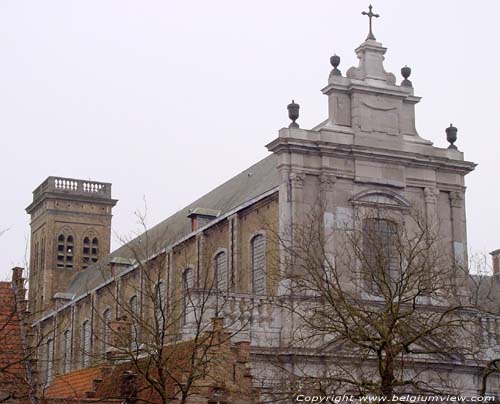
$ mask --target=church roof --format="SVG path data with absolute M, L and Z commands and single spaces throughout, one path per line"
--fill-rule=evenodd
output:
M 277 163 L 277 156 L 272 154 L 265 158 L 211 191 L 142 234 L 122 246 L 103 259 L 97 264 L 76 274 L 66 292 L 74 295 L 76 299 L 109 279 L 110 275 L 107 264 L 132 258 L 133 252 L 133 246 L 147 238 L 149 246 L 153 246 L 147 255 L 152 255 L 173 244 L 192 232 L 191 220 L 187 217 L 191 210 L 198 208 L 220 211 L 219 217 L 223 216 L 246 202 L 258 197 L 277 187 L 280 181 L 279 173 L 276 167 Z M 122 270 L 128 267 L 121 266 Z

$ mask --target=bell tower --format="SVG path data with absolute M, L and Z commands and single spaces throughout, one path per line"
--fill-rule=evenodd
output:
M 111 184 L 99 182 L 57 177 L 49 177 L 33 191 L 33 202 L 25 209 L 31 217 L 31 234 L 29 288 L 29 309 L 36 316 L 52 305 L 54 295 L 65 291 L 76 272 L 82 271 L 110 252 L 110 244 L 112 209 L 117 200 L 111 198 Z

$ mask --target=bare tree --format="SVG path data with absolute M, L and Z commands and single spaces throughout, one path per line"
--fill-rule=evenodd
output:
M 228 347 L 232 338 L 247 326 L 244 319 L 227 320 L 221 317 L 226 308 L 229 282 L 221 282 L 211 255 L 210 237 L 189 240 L 173 254 L 162 247 L 167 236 L 148 231 L 144 215 L 138 215 L 142 230 L 141 235 L 132 239 L 124 239 L 119 261 L 126 264 L 119 272 L 112 266 L 100 266 L 103 278 L 109 283 L 101 292 L 103 299 L 112 310 L 97 306 L 93 308 L 92 349 L 83 342 L 80 347 L 80 355 L 84 360 L 104 363 L 121 364 L 119 369 L 131 372 L 135 387 L 112 391 L 103 389 L 99 392 L 99 398 L 118 398 L 137 397 L 144 402 L 185 404 L 191 396 L 201 396 L 209 398 L 214 394 L 224 394 L 225 384 L 222 379 L 228 366 L 226 355 L 223 350 Z M 177 272 L 172 269 L 175 254 L 175 268 L 184 268 L 184 272 Z
M 469 273 L 451 256 L 450 241 L 441 237 L 437 224 L 417 211 L 396 211 L 375 206 L 356 210 L 354 215 L 343 222 L 326 224 L 324 211 L 319 204 L 301 223 L 293 226 L 286 235 L 277 233 L 283 253 L 281 257 L 289 279 L 287 291 L 278 302 L 289 314 L 288 339 L 274 359 L 278 379 L 288 378 L 289 383 L 279 383 L 270 396 L 270 401 L 295 397 L 300 392 L 340 395 L 348 393 L 362 398 L 368 395 L 391 396 L 404 393 L 453 394 L 461 392 L 466 381 L 453 376 L 449 366 L 465 365 L 477 352 L 477 310 L 467 288 Z

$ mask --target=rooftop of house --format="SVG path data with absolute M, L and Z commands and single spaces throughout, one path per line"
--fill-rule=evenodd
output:
M 199 397 L 211 398 L 221 390 L 231 403 L 236 397 L 241 403 L 250 404 L 255 396 L 251 376 L 248 370 L 249 352 L 249 342 L 231 343 L 231 334 L 224 331 L 220 318 L 213 318 L 212 329 L 203 332 L 197 340 L 193 339 L 165 346 L 163 352 L 164 357 L 161 365 L 164 370 L 166 392 L 171 398 L 179 396 L 180 392 L 177 383 L 192 374 L 191 352 L 201 349 L 206 350 L 206 363 L 200 363 L 198 367 L 205 369 L 208 364 L 208 373 L 202 378 L 195 370 L 192 391 Z M 49 399 L 93 399 L 100 402 L 109 402 L 126 399 L 132 394 L 140 401 L 152 403 L 161 402 L 159 394 L 146 380 L 144 375 L 155 376 L 157 370 L 156 365 L 145 357 L 136 361 L 131 361 L 121 357 L 119 350 L 116 363 L 103 363 L 87 368 L 56 376 L 45 391 L 45 397 Z
M 16 306 L 15 294 L 11 282 L 0 282 L 0 402 L 9 401 L 6 399 L 27 399 L 30 391 L 29 384 L 25 368 L 25 359 L 27 359 L 23 349 L 21 334 L 21 325 Z

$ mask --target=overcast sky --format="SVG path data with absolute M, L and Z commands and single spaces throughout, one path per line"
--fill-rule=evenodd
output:
M 329 58 L 334 52 L 341 56 L 341 71 L 357 63 L 354 50 L 367 35 L 367 18 L 359 14 L 368 7 L 367 1 L 337 0 L 265 0 L 133 1 L 81 0 L 42 1 L 2 0 L 0 4 L 0 192 L 1 198 L 0 229 L 9 229 L 0 238 L 0 280 L 10 276 L 10 267 L 23 264 L 30 223 L 24 208 L 31 202 L 32 190 L 49 175 L 53 175 L 113 182 L 113 196 L 120 200 L 114 210 L 113 233 L 123 235 L 138 228 L 132 212 L 143 207 L 143 197 L 147 199 L 149 224 L 153 225 L 268 154 L 264 146 L 276 137 L 278 129 L 288 124 L 286 106 L 293 97 L 301 106 L 300 127 L 311 128 L 327 116 L 327 98 L 319 91 L 325 85 L 330 71 Z M 500 56 L 498 50 L 498 1 L 374 1 L 374 11 L 382 16 L 374 22 L 374 34 L 388 49 L 384 66 L 400 78 L 399 69 L 406 64 L 411 67 L 415 94 L 424 97 L 417 107 L 417 127 L 419 134 L 441 147 L 447 147 L 444 130 L 451 122 L 459 128 L 457 145 L 467 159 L 480 164 L 467 178 L 467 200 L 469 248 L 484 253 L 500 247 L 499 180 Z

